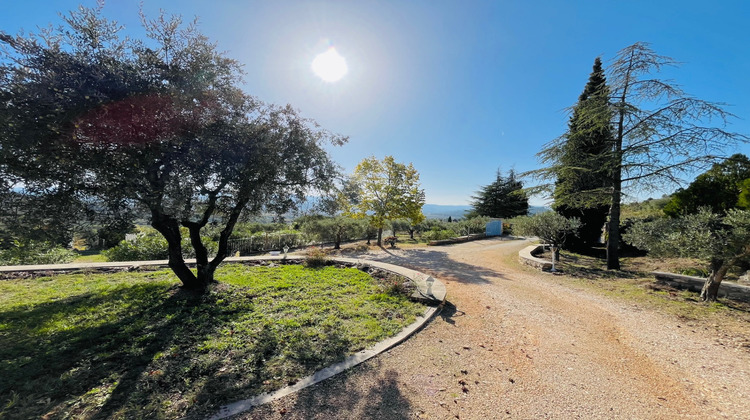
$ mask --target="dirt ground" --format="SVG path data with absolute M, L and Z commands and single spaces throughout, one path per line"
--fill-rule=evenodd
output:
M 414 268 L 429 273 L 447 284 L 448 301 L 438 317 L 401 345 L 349 371 L 300 392 L 234 417 L 240 419 L 459 419 L 684 418 L 750 418 L 750 352 L 747 347 L 727 345 L 720 337 L 721 326 L 685 319 L 607 297 L 584 288 L 572 287 L 557 276 L 528 269 L 514 263 L 517 251 L 528 243 L 495 239 L 448 246 L 381 251 L 360 256 Z

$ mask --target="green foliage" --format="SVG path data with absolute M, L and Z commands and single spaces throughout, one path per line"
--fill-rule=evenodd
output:
M 602 193 L 607 193 L 607 203 L 610 207 L 608 226 L 607 269 L 619 269 L 620 207 L 623 192 L 629 189 L 662 189 L 664 185 L 677 183 L 681 176 L 704 168 L 716 160 L 714 153 L 748 140 L 747 136 L 725 130 L 723 126 L 733 115 L 726 111 L 721 103 L 705 101 L 686 94 L 670 80 L 660 79 L 655 75 L 664 67 L 677 66 L 677 62 L 670 58 L 656 54 L 647 43 L 639 42 L 620 50 L 608 66 L 609 107 L 598 106 L 586 115 L 586 121 L 598 121 L 600 113 L 612 113 L 610 122 L 614 136 L 611 146 L 600 155 L 592 154 L 575 165 L 587 168 L 601 167 L 610 175 L 607 187 Z M 531 172 L 539 177 L 555 180 L 563 165 L 559 162 L 565 143 L 564 136 L 550 143 L 540 154 L 547 167 Z M 536 190 L 543 190 L 546 186 L 541 186 Z M 592 192 L 601 190 L 595 187 Z
M 649 222 L 636 223 L 624 237 L 627 242 L 656 256 L 672 256 L 696 258 L 706 261 L 717 259 L 735 261 L 746 260 L 750 255 L 750 211 L 731 209 L 724 216 L 712 212 L 709 208 L 703 207 L 694 214 L 690 214 L 677 218 L 671 218 L 659 219 Z
M 166 239 L 154 229 L 149 227 L 139 227 L 136 238 L 132 241 L 124 240 L 117 245 L 107 250 L 101 252 L 109 261 L 137 261 L 162 260 L 168 258 L 168 245 Z M 182 251 L 183 258 L 195 258 L 195 253 L 193 248 L 187 235 L 187 228 L 183 228 Z M 218 248 L 218 244 L 209 238 L 203 238 L 203 242 L 207 249 L 210 255 L 214 255 Z
M 454 238 L 458 236 L 458 235 L 454 230 L 450 229 L 442 229 L 438 226 L 434 226 L 428 231 L 423 232 L 421 236 L 422 240 L 427 241 L 441 240 Z
M 424 310 L 400 294 L 387 294 L 390 289 L 360 270 L 329 267 L 314 271 L 295 265 L 277 267 L 228 265 L 220 267 L 215 276 L 221 283 L 202 296 L 184 291 L 170 271 L 63 275 L 52 277 L 0 281 L 0 358 L 3 372 L 0 378 L 0 408 L 3 418 L 166 418 L 207 418 L 217 411 L 220 405 L 280 388 L 400 331 Z M 372 298 L 386 293 L 387 299 Z
M 671 200 L 671 196 L 666 195 L 659 198 L 649 198 L 643 201 L 627 203 L 622 205 L 621 216 L 622 219 L 648 219 L 652 220 L 664 216 L 664 208 Z
M 364 227 L 362 222 L 347 216 L 335 216 L 331 217 L 321 216 L 306 216 L 297 220 L 301 225 L 302 230 L 307 234 L 318 239 L 320 242 L 334 242 L 334 248 L 339 250 L 341 242 L 359 238 L 363 234 Z
M 228 238 L 240 216 L 265 210 L 279 215 L 290 209 L 312 189 L 326 189 L 338 173 L 325 148 L 326 143 L 341 144 L 346 140 L 319 128 L 314 122 L 301 117 L 291 106 L 279 107 L 264 104 L 241 91 L 241 64 L 223 55 L 193 24 L 185 26 L 179 16 L 163 16 L 151 20 L 143 18 L 146 41 L 121 35 L 121 26 L 102 17 L 102 8 L 81 8 L 63 17 L 65 24 L 39 34 L 11 36 L 0 32 L 1 93 L 0 118 L 5 128 L 0 134 L 0 178 L 8 188 L 22 184 L 25 191 L 41 195 L 68 194 L 84 202 L 101 203 L 103 212 L 116 212 L 137 203 L 151 215 L 150 223 L 168 240 L 172 268 L 187 288 L 204 289 L 211 281 L 215 269 L 225 258 Z M 176 252 L 183 242 L 180 227 L 188 228 L 193 240 L 198 269 L 194 274 Z M 209 261 L 201 237 L 208 222 L 222 223 L 217 255 Z
M 702 207 L 707 207 L 716 213 L 723 213 L 730 209 L 738 207 L 742 191 L 743 181 L 750 179 L 750 160 L 744 154 L 736 154 L 723 161 L 715 164 L 706 172 L 700 175 L 685 189 L 680 189 L 674 193 L 671 200 L 664 208 L 664 213 L 671 217 L 695 213 Z
M 10 247 L 5 249 L 0 250 L 0 265 L 18 265 L 41 264 L 59 264 L 72 262 L 76 256 L 75 252 L 49 242 L 42 242 L 30 240 L 24 241 L 14 241 Z
M 495 218 L 510 218 L 527 214 L 529 208 L 527 195 L 523 190 L 523 183 L 517 178 L 514 170 L 510 170 L 505 177 L 498 169 L 495 181 L 488 185 L 481 188 L 473 198 L 472 208 L 467 217 L 474 217 L 481 216 Z
M 407 165 L 395 162 L 393 156 L 387 156 L 381 161 L 374 157 L 367 158 L 358 164 L 352 177 L 352 182 L 359 192 L 357 202 L 351 201 L 345 204 L 349 215 L 360 218 L 370 216 L 371 224 L 378 229 L 378 245 L 380 245 L 382 229 L 386 226 L 386 221 L 401 218 L 410 219 L 414 225 L 424 219 L 421 209 L 424 203 L 424 190 L 420 188 L 418 173 L 411 164 Z
M 462 234 L 471 235 L 471 234 L 484 233 L 486 230 L 486 224 L 490 221 L 490 217 L 484 217 L 479 216 L 465 219 L 455 223 L 458 225 L 458 229 Z
M 580 226 L 580 221 L 576 218 L 567 218 L 553 211 L 549 211 L 529 216 L 523 216 L 511 220 L 514 235 L 525 236 L 533 236 L 537 237 L 544 243 L 557 247 L 564 242 L 565 238 L 569 235 L 575 235 Z
M 728 210 L 724 216 L 713 212 L 705 206 L 696 213 L 676 218 L 659 219 L 654 221 L 637 223 L 624 235 L 624 239 L 632 245 L 645 250 L 656 256 L 675 256 L 697 258 L 707 262 L 710 274 L 701 294 L 703 300 L 716 300 L 719 286 L 725 274 L 731 267 L 745 265 L 750 261 L 750 211 L 735 209 Z
M 305 267 L 312 268 L 320 268 L 324 267 L 329 264 L 329 259 L 327 253 L 323 249 L 317 248 L 312 248 L 307 251 L 304 262 Z

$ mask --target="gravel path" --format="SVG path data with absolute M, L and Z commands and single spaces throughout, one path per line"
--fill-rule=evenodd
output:
M 449 303 L 437 318 L 403 344 L 347 372 L 295 394 L 235 417 L 239 419 L 420 419 L 659 418 L 750 418 L 750 352 L 723 345 L 714 331 L 669 316 L 622 303 L 562 284 L 557 277 L 520 268 L 509 262 L 526 243 L 518 241 L 484 240 L 446 247 L 392 251 L 364 256 L 428 272 L 446 283 Z

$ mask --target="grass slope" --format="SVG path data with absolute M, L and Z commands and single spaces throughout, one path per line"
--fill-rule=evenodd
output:
M 315 269 L 292 265 L 276 267 L 225 265 L 217 273 L 218 284 L 209 293 L 198 296 L 182 291 L 171 271 L 106 274 L 82 274 L 0 282 L 0 418 L 152 418 L 203 417 L 222 404 L 277 389 L 395 333 L 413 321 L 424 308 L 406 299 L 395 279 L 375 279 L 358 270 L 328 267 Z

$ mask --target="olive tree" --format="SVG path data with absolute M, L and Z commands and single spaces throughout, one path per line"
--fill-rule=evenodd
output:
M 285 212 L 311 188 L 325 188 L 337 172 L 324 147 L 327 142 L 340 143 L 345 140 L 327 133 L 289 107 L 268 106 L 240 90 L 241 65 L 223 54 L 191 24 L 185 25 L 179 17 L 160 16 L 155 20 L 142 19 L 146 37 L 141 41 L 120 35 L 121 26 L 101 16 L 101 7 L 94 9 L 82 8 L 63 17 L 65 25 L 36 35 L 10 35 L 0 32 L 0 120 L 5 128 L 0 134 L 0 179 L 15 181 L 9 186 L 42 195 L 71 191 L 77 196 L 99 201 L 109 208 L 140 206 L 150 217 L 150 224 L 167 240 L 169 265 L 187 289 L 204 290 L 213 279 L 214 271 L 227 255 L 227 242 L 240 215 L 262 211 Z M 210 256 L 201 238 L 201 230 L 210 222 L 222 225 L 216 256 Z M 197 274 L 186 265 L 181 248 L 181 226 L 186 228 L 196 256 Z
M 750 211 L 735 209 L 728 210 L 725 215 L 713 213 L 709 208 L 701 208 L 698 212 L 677 218 L 665 218 L 647 222 L 637 222 L 623 236 L 625 241 L 656 256 L 671 256 L 697 258 L 707 262 L 710 273 L 701 291 L 701 300 L 715 302 L 722 279 L 731 267 L 750 260 Z
M 555 271 L 555 263 L 559 258 L 559 248 L 564 242 L 566 237 L 570 235 L 575 235 L 581 224 L 579 218 L 567 218 L 555 212 L 549 211 L 529 216 L 524 216 L 513 219 L 513 231 L 515 235 L 531 237 L 538 237 L 542 242 L 551 246 L 553 255 L 552 262 L 552 271 Z

